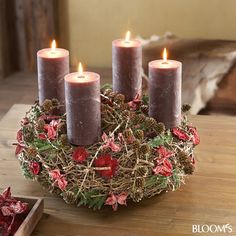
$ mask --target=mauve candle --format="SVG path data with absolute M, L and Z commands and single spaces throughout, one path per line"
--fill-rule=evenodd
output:
M 65 99 L 66 103 L 67 125 L 67 133 L 69 142 L 74 145 L 84 146 L 85 145 L 90 145 L 100 140 L 101 132 L 101 114 L 100 105 L 101 107 L 100 98 L 100 77 L 98 74 L 91 72 L 82 72 L 82 68 L 80 63 L 80 72 L 71 73 L 65 76 Z
M 69 53 L 66 49 L 56 48 L 55 41 L 53 41 L 51 48 L 46 48 L 38 51 L 37 54 L 38 77 L 39 97 L 39 102 L 41 106 L 45 99 L 57 98 L 63 106 L 65 102 L 64 81 L 64 76 L 69 73 Z M 64 105 L 60 110 L 61 114 L 65 112 Z
M 126 101 L 130 101 L 134 99 L 137 94 L 141 95 L 142 85 L 141 69 L 142 67 L 142 51 L 141 42 L 137 40 L 132 40 L 128 37 L 130 37 L 130 32 L 128 31 L 126 35 L 126 39 L 120 39 L 112 41 L 112 59 L 113 87 L 113 91 L 125 95 Z
M 180 125 L 181 121 L 181 97 L 182 75 L 182 63 L 178 61 L 171 60 L 167 60 L 167 56 L 166 49 L 164 49 L 163 60 L 157 60 L 149 62 L 149 116 L 155 118 L 159 122 L 163 122 L 167 128 L 172 128 Z

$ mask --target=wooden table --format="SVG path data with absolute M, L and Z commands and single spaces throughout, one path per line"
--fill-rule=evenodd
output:
M 0 122 L 0 185 L 2 189 L 10 185 L 14 194 L 37 196 L 45 196 L 45 213 L 35 230 L 33 235 L 52 236 L 83 236 L 102 235 L 109 236 L 139 236 L 143 235 L 147 236 L 192 235 L 192 224 L 215 224 L 220 225 L 230 223 L 233 227 L 233 232 L 229 235 L 236 235 L 236 117 L 195 116 L 190 118 L 198 128 L 201 138 L 201 143 L 197 148 L 196 152 L 197 158 L 197 169 L 195 174 L 187 180 L 187 184 L 182 186 L 180 190 L 161 195 L 144 201 L 136 205 L 132 204 L 127 207 L 120 208 L 118 212 L 112 212 L 110 208 L 95 212 L 84 207 L 78 208 L 67 205 L 61 199 L 53 197 L 44 191 L 38 183 L 25 180 L 21 174 L 18 161 L 14 158 L 14 147 L 11 145 L 15 138 L 17 129 L 19 128 L 19 122 L 29 108 L 29 105 L 14 105 Z

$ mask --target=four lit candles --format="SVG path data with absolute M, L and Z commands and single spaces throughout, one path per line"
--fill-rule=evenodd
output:
M 84 72 L 80 63 L 79 65 L 78 72 L 69 73 L 69 52 L 64 49 L 56 48 L 54 40 L 51 48 L 43 49 L 37 52 L 38 69 L 39 103 L 42 104 L 45 99 L 57 98 L 61 104 L 65 104 L 67 119 L 67 133 L 69 142 L 74 145 L 90 145 L 100 140 L 101 133 L 100 88 L 100 75 L 92 72 Z M 157 60 L 149 62 L 149 116 L 154 118 L 159 122 L 163 122 L 167 128 L 172 128 L 180 125 L 181 119 L 181 100 L 182 66 L 181 62 L 167 59 L 167 53 L 165 48 L 162 60 Z M 130 32 L 128 31 L 125 38 L 112 41 L 112 67 L 113 77 L 112 81 L 113 87 L 113 91 L 124 94 L 127 102 L 132 101 L 137 95 L 141 96 L 142 88 L 142 79 L 141 75 L 142 67 L 142 52 L 141 41 L 130 39 Z M 64 112 L 63 105 L 60 113 Z

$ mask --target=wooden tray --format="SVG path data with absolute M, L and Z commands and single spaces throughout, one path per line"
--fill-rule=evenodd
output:
M 27 216 L 18 229 L 14 236 L 30 236 L 33 231 L 35 227 L 39 221 L 43 213 L 44 206 L 44 202 L 42 198 L 33 197 L 23 196 L 14 196 L 16 199 L 29 204 L 29 208 L 30 210 Z

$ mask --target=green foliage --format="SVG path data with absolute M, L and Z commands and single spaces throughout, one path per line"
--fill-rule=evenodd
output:
M 22 173 L 23 175 L 26 179 L 30 179 L 30 180 L 34 179 L 34 176 L 29 168 L 27 163 L 23 163 L 21 166 Z
M 149 103 L 149 96 L 148 95 L 144 95 L 143 94 L 142 99 L 144 105 L 148 105 Z
M 91 190 L 79 195 L 80 196 L 80 200 L 77 206 L 79 207 L 79 206 L 83 205 L 93 209 L 94 210 L 100 210 L 101 208 L 104 204 L 107 197 L 107 195 L 99 195 L 99 192 L 96 190 Z
M 145 186 L 146 188 L 150 188 L 156 186 L 157 186 L 161 189 L 163 189 L 167 187 L 168 179 L 168 177 L 157 175 L 153 175 L 155 176 L 152 176 L 146 180 Z
M 158 146 L 164 145 L 170 143 L 171 143 L 172 139 L 173 139 L 172 135 L 170 131 L 166 131 L 168 132 L 164 134 L 156 137 L 153 139 L 149 141 L 150 146 L 154 148 L 155 147 L 160 147 Z
M 103 91 L 104 91 L 108 89 L 112 89 L 112 85 L 108 83 L 107 83 L 105 84 L 101 87 L 102 92 Z

